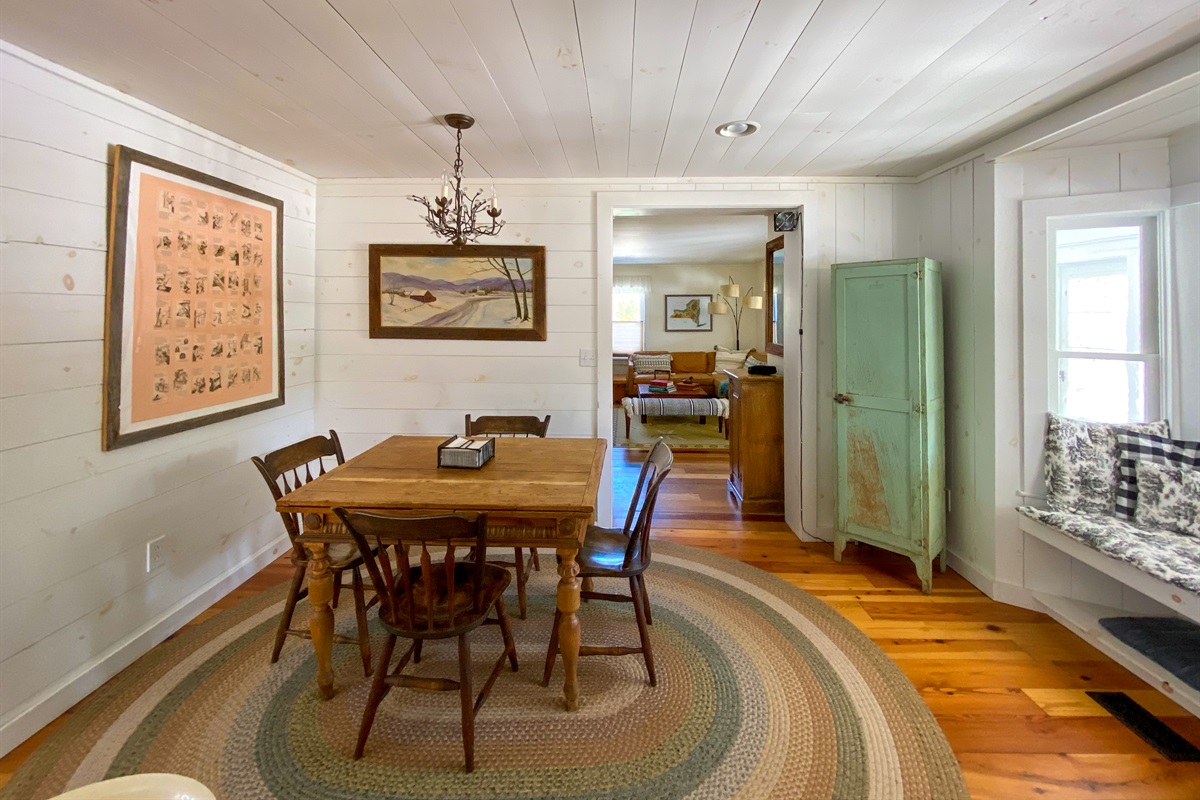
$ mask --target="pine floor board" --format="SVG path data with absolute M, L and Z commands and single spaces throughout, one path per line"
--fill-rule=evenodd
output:
M 1123 690 L 1187 739 L 1200 746 L 1200 721 L 1045 615 L 993 602 L 954 572 L 934 573 L 934 594 L 923 596 L 909 560 L 862 545 L 848 547 L 843 563 L 834 563 L 830 544 L 800 542 L 777 515 L 741 515 L 725 488 L 728 462 L 724 453 L 680 453 L 656 509 L 654 538 L 701 547 L 764 569 L 822 598 L 873 639 L 910 678 L 941 724 L 963 769 L 973 798 L 1087 800 L 1118 798 L 1133 800 L 1194 800 L 1200 797 L 1200 765 L 1169 763 L 1083 694 L 1088 690 Z M 286 558 L 272 564 L 196 618 L 198 622 L 252 594 L 288 580 L 291 569 Z M 614 454 L 615 508 L 626 507 L 644 452 L 617 450 Z M 0 760 L 0 786 L 64 716 Z

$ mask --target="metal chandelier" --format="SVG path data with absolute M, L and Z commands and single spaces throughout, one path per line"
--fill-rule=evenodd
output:
M 480 236 L 495 236 L 505 224 L 499 217 L 502 211 L 498 206 L 494 185 L 489 199 L 484 199 L 482 189 L 469 196 L 462 188 L 463 179 L 461 151 L 462 132 L 474 125 L 474 118 L 465 114 L 452 113 L 445 116 L 445 123 L 455 129 L 457 138 L 452 176 L 448 179 L 445 172 L 442 176 L 442 186 L 439 194 L 432 203 L 425 197 L 410 195 L 409 199 L 422 204 L 426 208 L 425 220 L 434 233 L 459 248 L 468 242 L 476 242 Z M 478 215 L 484 210 L 491 219 L 480 224 Z

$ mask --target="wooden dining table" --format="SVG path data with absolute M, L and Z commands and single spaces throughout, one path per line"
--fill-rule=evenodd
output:
M 594 521 L 606 446 L 604 438 L 501 438 L 496 440 L 494 457 L 480 469 L 438 468 L 437 447 L 446 437 L 393 436 L 277 500 L 277 511 L 302 515 L 303 528 L 299 540 L 308 553 L 308 599 L 313 608 L 309 629 L 318 665 L 317 682 L 320 696 L 326 700 L 334 695 L 334 673 L 332 667 L 334 581 L 327 550 L 330 544 L 354 541 L 331 510 L 338 508 L 416 515 L 487 511 L 489 546 L 554 548 L 559 556 L 556 607 L 562 612 L 559 640 L 565 673 L 563 691 L 568 711 L 578 708 L 577 664 L 580 645 L 580 584 L 575 556 L 589 525 Z

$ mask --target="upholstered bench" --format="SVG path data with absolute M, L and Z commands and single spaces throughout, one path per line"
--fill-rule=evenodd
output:
M 1023 516 L 1042 524 L 1104 555 L 1127 563 L 1159 581 L 1200 596 L 1200 539 L 1179 533 L 1145 529 L 1113 516 L 1100 514 L 1088 515 L 1023 506 L 1017 509 Z M 1173 602 L 1167 597 L 1165 605 L 1176 608 L 1182 613 L 1196 618 L 1196 603 Z M 1028 533 L 1033 526 L 1021 525 Z
M 724 420 L 728 418 L 729 410 L 729 400 L 721 398 L 691 398 L 666 396 L 649 398 L 629 397 L 621 399 L 626 418 L 626 438 L 629 437 L 632 416 L 699 416 L 702 425 L 708 416 L 716 416 L 718 420 L 718 430 L 724 430 Z

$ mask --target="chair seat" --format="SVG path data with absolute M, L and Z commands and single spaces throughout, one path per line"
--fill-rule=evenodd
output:
M 625 555 L 630 541 L 622 530 L 591 526 L 588 530 L 581 548 L 577 555 L 576 560 L 580 568 L 579 577 L 628 577 L 641 573 L 645 568 L 643 564 L 634 563 L 628 570 L 623 568 Z
M 403 589 L 401 577 L 396 578 L 396 614 L 394 618 L 386 616 L 381 608 L 380 620 L 390 632 L 410 638 L 434 639 L 456 636 L 481 624 L 497 598 L 505 591 L 511 580 L 510 571 L 487 563 L 483 571 L 482 603 L 483 613 L 472 617 L 471 577 L 476 564 L 469 561 L 459 561 L 454 564 L 454 592 L 452 597 L 447 596 L 446 573 L 438 568 L 433 573 L 433 606 L 428 605 L 426 587 L 419 565 L 410 567 L 413 605 L 412 617 L 408 611 L 408 599 Z M 452 607 L 455 613 L 452 625 L 450 611 Z

